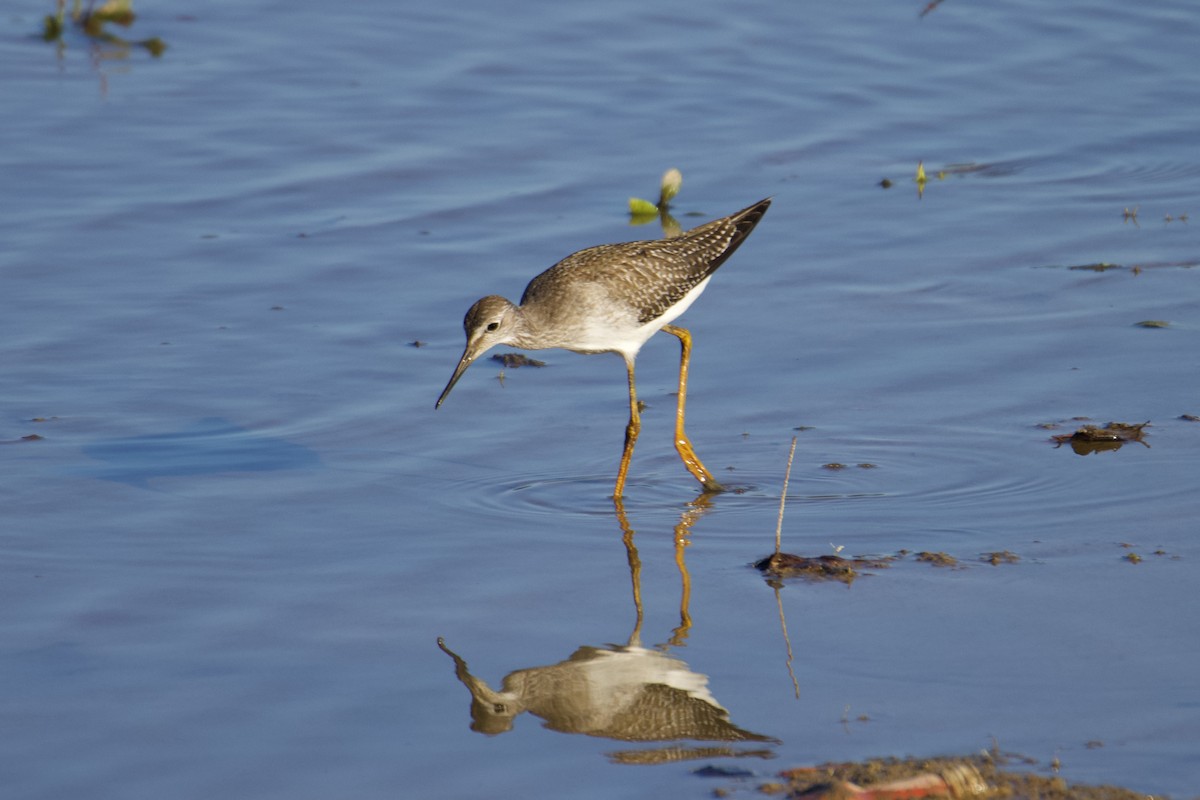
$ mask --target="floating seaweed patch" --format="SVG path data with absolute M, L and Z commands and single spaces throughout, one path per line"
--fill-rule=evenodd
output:
M 682 228 L 669 212 L 670 202 L 678 193 L 682 184 L 682 175 L 679 169 L 671 168 L 664 173 L 660 181 L 660 195 L 657 203 L 633 196 L 629 200 L 630 224 L 635 226 L 650 223 L 657 219 L 661 222 L 665 238 L 671 238 L 682 234 Z
M 930 564 L 939 567 L 954 567 L 958 566 L 958 560 L 949 554 L 942 552 L 933 552 L 924 551 L 917 552 L 914 556 L 917 561 Z
M 984 753 L 955 757 L 897 759 L 892 757 L 844 763 L 829 763 L 783 770 L 777 774 L 778 779 L 760 788 L 763 793 L 809 800 L 845 800 L 850 797 L 860 800 L 943 798 L 1041 798 L 1045 800 L 1144 800 L 1146 794 L 1117 786 L 1093 786 L 1069 782 L 1057 775 L 1039 775 L 1028 771 L 1038 762 L 1029 757 L 992 748 Z M 1100 740 L 1088 740 L 1088 749 L 1104 746 Z M 1048 765 L 1055 769 L 1055 760 Z
M 834 580 L 849 584 L 864 574 L 863 570 L 888 568 L 896 557 L 864 558 L 866 557 L 846 558 L 839 555 L 824 555 L 812 557 L 806 557 L 783 552 L 777 552 L 756 562 L 754 566 L 762 572 L 776 578 L 802 578 L 814 581 Z
M 111 32 L 111 26 L 130 28 L 136 19 L 131 0 L 109 0 L 99 5 L 90 2 L 85 9 L 82 0 L 74 0 L 69 10 L 66 0 L 59 0 L 57 12 L 44 18 L 42 36 L 45 41 L 62 43 L 64 34 L 68 28 L 74 28 L 96 43 L 111 46 L 123 52 L 135 47 L 143 48 L 155 57 L 160 57 L 167 48 L 166 43 L 158 37 L 136 40 L 126 39 Z
M 1116 450 L 1128 442 L 1138 442 L 1149 448 L 1149 444 L 1144 441 L 1144 428 L 1151 424 L 1147 422 L 1136 424 L 1110 422 L 1105 426 L 1085 425 L 1069 434 L 1062 434 L 1051 436 L 1058 446 L 1068 443 L 1077 454 L 1084 455 L 1107 450 Z
M 1077 271 L 1088 271 L 1103 272 L 1111 270 L 1116 270 L 1125 269 L 1123 265 L 1104 262 L 1097 262 L 1088 264 L 1074 265 L 1070 266 L 1066 269 Z

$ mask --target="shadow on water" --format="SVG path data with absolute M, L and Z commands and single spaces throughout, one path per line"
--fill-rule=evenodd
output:
M 526 711 L 544 720 L 544 727 L 563 733 L 581 734 L 628 742 L 673 742 L 662 748 L 617 751 L 607 754 L 614 763 L 649 764 L 718 757 L 774 757 L 774 750 L 692 745 L 688 742 L 755 742 L 779 744 L 777 739 L 743 729 L 732 723 L 729 711 L 721 706 L 709 690 L 707 675 L 692 670 L 683 660 L 668 653 L 669 648 L 683 644 L 693 623 L 690 614 L 690 578 L 684 558 L 691 526 L 710 508 L 710 499 L 702 496 L 686 506 L 674 531 L 675 555 L 681 578 L 680 621 L 666 642 L 648 649 L 642 643 L 641 561 L 634 542 L 634 533 L 620 500 L 614 503 L 627 554 L 636 619 L 626 645 L 581 646 L 565 660 L 555 664 L 516 670 L 504 677 L 498 691 L 470 673 L 467 662 L 438 638 L 438 646 L 455 661 L 455 676 L 471 692 L 471 730 L 492 735 L 511 731 L 515 717 Z
M 154 478 L 208 475 L 238 472 L 262 472 L 315 467 L 322 462 L 314 450 L 279 438 L 259 435 L 219 417 L 203 418 L 183 430 L 165 433 L 105 440 L 84 446 L 83 453 L 103 464 L 71 470 L 75 474 L 122 483 L 141 488 L 149 488 L 149 481 Z

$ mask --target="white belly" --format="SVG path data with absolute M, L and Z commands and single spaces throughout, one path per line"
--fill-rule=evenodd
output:
M 683 314 L 705 289 L 711 276 L 698 284 L 660 317 L 646 324 L 638 325 L 632 314 L 621 324 L 612 324 L 615 320 L 594 320 L 585 329 L 577 347 L 570 348 L 588 352 L 615 351 L 632 360 L 647 340 L 664 327 Z

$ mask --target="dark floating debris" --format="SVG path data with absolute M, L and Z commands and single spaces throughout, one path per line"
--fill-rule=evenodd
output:
M 1071 784 L 1058 775 L 1047 776 L 1015 771 L 1037 764 L 1034 759 L 993 749 L 981 754 L 961 757 L 915 758 L 905 759 L 887 758 L 845 763 L 831 763 L 785 770 L 779 773 L 782 784 L 770 784 L 774 795 L 811 800 L 919 800 L 923 798 L 1038 798 L 1042 800 L 1145 800 L 1146 795 L 1120 787 Z
M 1122 265 L 1104 262 L 1097 263 L 1069 266 L 1068 270 L 1104 272 L 1115 269 L 1125 269 Z
M 1132 424 L 1112 422 L 1103 427 L 1088 425 L 1083 426 L 1072 434 L 1055 436 L 1056 440 L 1065 440 L 1069 439 L 1091 441 L 1129 441 L 1142 439 L 1142 429 L 1150 423 L 1148 422 L 1137 424 Z
M 707 765 L 691 771 L 693 775 L 698 777 L 713 778 L 750 778 L 754 776 L 754 772 L 746 768 L 735 766 L 731 767 L 714 765 Z
M 968 566 L 949 553 L 925 551 L 915 552 L 903 549 L 891 556 L 846 558 L 836 554 L 808 557 L 782 552 L 777 552 L 754 563 L 754 567 L 767 576 L 769 583 L 781 579 L 800 578 L 813 582 L 836 580 L 849 584 L 864 574 L 863 570 L 888 568 L 895 563 L 911 556 L 916 561 L 938 567 L 962 569 Z M 1020 562 L 1020 556 L 1006 550 L 979 554 L 979 561 L 997 566 L 1001 564 L 1014 564 Z
M 1127 542 L 1120 542 L 1120 548 L 1130 551 L 1122 555 L 1122 559 L 1127 561 L 1132 564 L 1140 564 L 1144 559 L 1141 555 L 1133 551 L 1135 545 Z M 1159 549 L 1154 551 L 1154 555 L 1166 555 L 1165 551 Z
M 780 579 L 798 577 L 814 581 L 836 580 L 849 584 L 862 573 L 858 570 L 870 568 L 886 568 L 896 557 L 875 559 L 859 558 L 843 558 L 840 554 L 842 546 L 835 547 L 835 554 L 812 557 L 797 556 L 782 551 L 782 527 L 788 489 L 798 438 L 793 436 L 790 448 L 781 491 L 774 550 L 772 554 L 755 562 L 754 567 L 767 576 L 769 584 L 778 588 Z M 844 469 L 845 464 L 830 465 L 825 468 Z M 865 469 L 875 465 L 859 464 Z
M 1151 424 L 1147 422 L 1135 424 L 1111 422 L 1104 426 L 1084 425 L 1072 433 L 1056 435 L 1052 437 L 1058 446 L 1068 442 L 1077 454 L 1084 455 L 1107 450 L 1116 450 L 1128 442 L 1139 442 L 1149 449 L 1149 445 L 1144 440 L 1144 428 Z
M 1200 261 L 1194 260 L 1186 260 L 1171 262 L 1145 262 L 1128 265 L 1105 262 L 1099 262 L 1065 266 L 1067 270 L 1105 272 L 1113 270 L 1125 270 L 1137 275 L 1147 269 L 1178 268 L 1188 269 L 1200 266 Z M 1049 265 L 1045 268 L 1062 269 L 1063 265 Z
M 930 13 L 940 5 L 944 0 L 932 0 L 926 4 L 918 16 L 923 17 Z
M 1169 321 L 1159 320 L 1144 320 L 1139 322 L 1135 323 L 1135 327 L 1158 329 L 1171 327 Z
M 777 552 L 756 562 L 753 567 L 774 578 L 802 578 L 812 581 L 836 580 L 849 584 L 862 575 L 861 570 L 887 568 L 894 561 L 896 557 L 870 558 L 846 558 L 836 555 L 826 555 L 814 557 L 805 557 L 782 552 Z
M 38 434 L 29 434 L 20 437 L 19 439 L 9 440 L 0 440 L 0 445 L 15 444 L 22 442 L 40 441 L 44 439 L 44 437 Z
M 958 560 L 944 552 L 929 552 L 923 551 L 915 553 L 915 557 L 917 561 L 928 563 L 938 567 L 954 567 L 958 566 Z
M 491 356 L 492 360 L 500 362 L 506 368 L 518 368 L 523 366 L 540 367 L 545 367 L 546 363 L 542 361 L 530 358 L 522 354 L 516 353 L 504 353 Z

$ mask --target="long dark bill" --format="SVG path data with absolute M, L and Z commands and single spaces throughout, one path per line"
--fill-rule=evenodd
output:
M 463 354 L 448 383 L 439 397 L 435 405 L 435 411 L 443 402 L 474 359 L 468 348 Z

